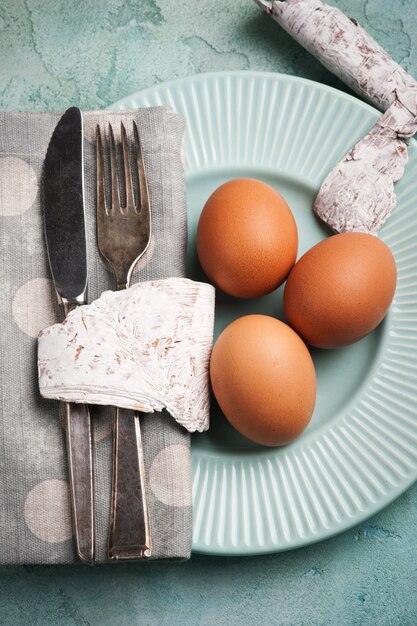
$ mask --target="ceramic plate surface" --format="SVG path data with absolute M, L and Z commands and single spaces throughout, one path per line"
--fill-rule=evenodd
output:
M 274 552 L 298 547 L 329 537 L 366 519 L 399 496 L 417 477 L 417 152 L 413 141 L 404 178 L 397 184 L 398 206 L 380 234 L 391 248 L 398 264 L 398 284 L 395 300 L 385 321 L 370 335 L 355 345 L 336 351 L 312 351 L 319 381 L 316 409 L 307 430 L 291 444 L 281 448 L 262 448 L 238 435 L 214 406 L 210 432 L 192 437 L 194 523 L 193 550 L 216 555 L 244 555 Z M 186 171 L 189 219 L 188 276 L 202 279 L 195 252 L 196 225 L 204 203 L 215 188 L 228 179 L 245 176 L 260 178 L 275 187 L 286 199 L 296 218 L 300 239 L 299 255 L 329 234 L 312 214 L 312 202 L 323 178 L 352 145 L 365 134 L 380 114 L 359 100 L 322 85 L 284 75 L 248 72 L 206 74 L 161 84 L 119 101 L 112 108 L 130 108 L 167 104 L 186 118 Z M 216 335 L 234 318 L 251 312 L 282 316 L 282 289 L 252 302 L 217 294 Z

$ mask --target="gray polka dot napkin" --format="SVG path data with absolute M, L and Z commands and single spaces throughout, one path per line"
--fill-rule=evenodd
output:
M 39 190 L 40 176 L 49 139 L 60 115 L 39 113 L 0 113 L 0 283 L 2 287 L 0 302 L 0 373 L 1 393 L 0 416 L 0 563 L 67 563 L 75 561 L 73 546 L 67 474 L 63 412 L 58 402 L 42 400 L 37 387 L 36 340 L 39 330 L 63 318 L 51 282 L 43 235 L 43 224 Z M 121 120 L 129 130 L 135 118 L 140 128 L 152 207 L 153 233 L 150 246 L 135 270 L 133 281 L 165 278 L 185 275 L 186 211 L 183 163 L 181 158 L 184 127 L 184 121 L 170 109 L 162 107 L 120 112 L 88 112 L 84 114 L 86 167 L 85 171 L 87 238 L 89 270 L 89 301 L 96 299 L 105 289 L 114 288 L 113 278 L 101 260 L 96 245 L 95 220 L 95 126 L 111 121 L 114 129 L 119 129 Z M 143 415 L 141 419 L 154 559 L 186 559 L 190 556 L 192 532 L 190 435 L 167 413 Z M 105 561 L 106 552 L 111 486 L 112 410 L 104 407 L 91 407 L 94 430 L 95 453 L 97 561 Z

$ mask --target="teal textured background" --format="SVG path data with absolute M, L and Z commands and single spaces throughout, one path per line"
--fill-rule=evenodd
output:
M 379 515 L 333 539 L 296 551 L 270 556 L 232 559 L 194 555 L 189 562 L 181 564 L 129 564 L 95 567 L 32 566 L 0 568 L 0 625 L 162 625 L 167 624 L 317 626 L 415 626 L 417 622 L 417 487 L 412 488 Z M 101 108 L 141 88 L 166 80 L 204 71 L 243 69 L 277 71 L 302 76 L 344 89 L 342 85 L 257 8 L 251 0 L 126 0 L 81 1 L 69 0 L 0 0 L 0 108 L 6 110 L 57 110 L 75 103 L 84 108 Z M 411 73 L 417 76 L 417 5 L 414 0 L 332 0 L 334 4 L 358 20 Z

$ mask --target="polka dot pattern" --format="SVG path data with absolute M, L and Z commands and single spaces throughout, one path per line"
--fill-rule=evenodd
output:
M 62 543 L 72 538 L 72 527 L 70 505 L 69 500 L 70 496 L 68 483 L 64 481 L 55 479 L 50 479 L 35 485 L 29 493 L 26 499 L 24 507 L 24 518 L 27 525 L 31 532 L 39 539 L 48 543 Z
M 0 215 L 5 216 L 14 216 L 19 215 L 25 212 L 31 207 L 35 200 L 38 192 L 38 182 L 36 174 L 33 168 L 25 161 L 14 156 L 7 156 L 0 159 Z
M 182 507 L 191 506 L 192 502 L 191 493 L 191 461 L 188 448 L 184 445 L 176 444 L 167 447 L 161 450 L 156 456 L 152 464 L 149 476 L 149 484 L 156 498 L 163 503 L 169 506 Z
M 78 560 L 72 544 L 73 530 L 66 440 L 64 403 L 42 399 L 37 384 L 36 341 L 40 331 L 63 319 L 64 313 L 58 301 L 50 274 L 45 243 L 41 185 L 41 173 L 48 144 L 60 114 L 31 113 L 13 114 L 2 113 L 4 132 L 1 138 L 0 167 L 0 245 L 4 250 L 0 271 L 6 295 L 1 346 L 4 354 L 4 376 L 2 425 L 9 434 L 24 427 L 25 437 L 15 438 L 13 454 L 7 455 L 2 486 L 4 492 L 3 525 L 8 539 L 0 550 L 0 561 L 10 563 L 65 563 Z M 122 121 L 131 129 L 133 120 L 139 120 L 145 156 L 149 155 L 149 189 L 153 204 L 153 233 L 147 250 L 135 268 L 134 282 L 169 275 L 172 265 L 180 269 L 185 243 L 186 211 L 181 164 L 177 155 L 184 130 L 174 114 L 151 108 L 141 112 L 105 113 L 84 113 L 84 138 L 86 150 L 85 182 L 87 191 L 95 188 L 94 143 L 97 122 L 105 126 L 111 120 L 116 130 Z M 96 555 L 98 563 L 106 560 L 111 483 L 114 408 L 90 406 L 96 485 Z M 147 483 L 153 534 L 153 557 L 158 558 L 183 558 L 188 556 L 191 534 L 191 508 L 170 507 L 154 497 L 151 487 Z M 90 301 L 114 282 L 96 246 L 94 193 L 87 193 L 85 210 L 90 268 Z M 144 442 L 148 473 L 156 455 L 168 444 L 185 444 L 189 455 L 188 436 L 180 431 L 174 421 L 164 417 Z M 155 489 L 165 501 L 169 501 L 167 480 L 154 476 Z M 181 507 L 181 496 L 175 495 L 173 501 Z M 159 460 L 163 467 L 171 468 L 171 464 Z
M 27 335 L 31 337 L 37 338 L 40 331 L 56 322 L 55 312 L 57 307 L 57 300 L 53 286 L 52 281 L 46 278 L 35 278 L 22 285 L 15 294 L 12 305 L 12 313 L 14 320 L 19 328 Z

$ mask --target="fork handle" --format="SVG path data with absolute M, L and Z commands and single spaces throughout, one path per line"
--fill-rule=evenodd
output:
M 145 489 L 145 472 L 139 415 L 130 410 L 117 408 L 115 419 L 113 465 L 113 477 L 108 556 L 113 560 L 132 560 L 151 557 L 150 528 Z

